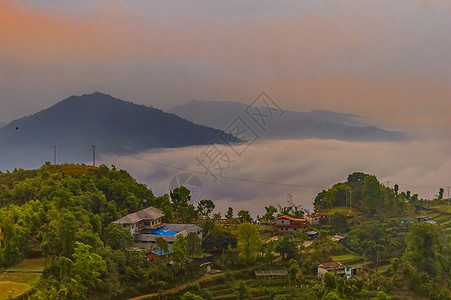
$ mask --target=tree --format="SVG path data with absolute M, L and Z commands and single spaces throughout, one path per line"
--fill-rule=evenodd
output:
M 229 221 L 231 221 L 233 218 L 233 208 L 231 207 L 229 207 L 225 216 L 225 218 Z
M 331 272 L 326 272 L 324 275 L 324 286 L 326 290 L 327 291 L 331 291 L 335 290 L 336 286 L 336 279 L 334 275 L 335 274 L 329 273 Z
M 157 237 L 156 240 L 155 244 L 156 246 L 156 250 L 160 253 L 164 255 L 169 253 L 169 246 L 166 240 L 165 240 L 161 237 Z
M 119 224 L 114 223 L 110 223 L 104 230 L 104 240 L 106 244 L 110 246 L 114 250 L 125 250 L 130 247 L 134 245 L 134 240 L 132 235 L 130 231 Z
M 395 195 L 398 195 L 399 187 L 397 183 L 396 185 L 395 183 L 394 188 Z
M 186 251 L 187 257 L 192 258 L 197 256 L 201 254 L 202 252 L 201 243 L 200 239 L 196 233 L 192 232 L 191 232 L 187 235 L 186 240 Z
M 283 258 L 284 259 L 288 259 L 297 258 L 298 254 L 297 243 L 293 241 L 290 237 L 286 236 L 285 236 L 278 240 L 278 241 L 275 248 L 276 252 L 280 253 L 280 254 Z
M 382 197 L 382 192 L 380 184 L 376 177 L 373 175 L 367 175 L 364 180 L 362 191 L 363 193 L 364 203 L 367 209 L 370 214 L 374 214 L 376 211 Z
M 73 275 L 76 280 L 82 284 L 87 287 L 95 288 L 101 284 L 101 280 L 99 278 L 106 270 L 106 263 L 100 255 L 91 252 L 91 246 L 79 242 L 75 242 L 75 247 L 73 257 Z
M 256 227 L 249 223 L 241 223 L 237 228 L 238 248 L 240 255 L 244 260 L 246 264 L 252 263 L 255 260 L 257 251 L 260 249 L 261 243 L 260 236 Z
M 385 248 L 384 246 L 380 244 L 373 240 L 367 240 L 362 243 L 362 247 L 367 255 L 370 256 L 370 257 L 375 265 L 377 272 L 379 262 L 380 252 L 384 250 Z
M 269 265 L 273 262 L 274 258 L 274 254 L 273 253 L 275 250 L 276 244 L 274 240 L 272 240 L 264 244 L 263 245 L 263 258 L 267 265 Z
M 271 205 L 267 206 L 265 208 L 266 211 L 262 218 L 264 222 L 268 223 L 274 220 L 275 219 L 274 214 L 277 213 L 277 208 Z
M 349 231 L 349 227 L 347 219 L 347 217 L 341 214 L 337 213 L 335 213 L 330 217 L 330 221 L 331 227 L 335 232 L 336 233 L 344 233 Z
M 439 194 L 437 195 L 437 199 L 439 200 L 443 200 L 444 190 L 445 189 L 441 188 L 439 190 Z
M 186 249 L 187 243 L 183 235 L 179 233 L 176 237 L 176 239 L 174 243 L 173 243 L 171 255 L 173 263 L 174 271 L 176 274 L 178 273 L 185 268 L 186 255 Z
M 165 194 L 162 196 L 162 200 L 160 205 L 160 209 L 163 211 L 164 215 L 163 220 L 166 222 L 168 222 L 172 220 L 173 216 L 173 207 L 170 201 L 169 196 L 170 195 Z
M 187 206 L 189 201 L 191 200 L 190 192 L 191 191 L 186 188 L 187 187 L 181 186 L 174 189 L 174 190 L 170 192 L 170 197 L 172 201 L 174 211 L 177 211 L 180 206 Z
M 210 218 L 210 215 L 213 211 L 215 207 L 215 204 L 210 200 L 201 200 L 198 204 L 197 208 L 201 216 L 207 219 Z
M 349 175 L 348 174 L 347 182 L 351 184 L 358 184 L 363 185 L 365 180 L 366 174 L 365 174 L 361 172 L 355 172 Z
M 223 252 L 229 248 L 229 247 L 236 248 L 237 244 L 237 238 L 232 234 L 230 232 L 217 229 L 213 229 L 215 230 L 210 231 L 207 236 L 203 239 L 202 243 L 202 247 L 209 251 L 219 251 Z
M 295 285 L 297 281 L 297 276 L 300 270 L 298 263 L 295 259 L 290 259 L 289 263 L 289 267 L 288 271 L 289 281 L 291 285 Z
M 52 220 L 48 225 L 48 229 L 44 232 L 42 245 L 43 251 L 46 254 L 62 255 L 68 257 L 72 255 L 74 249 L 74 245 L 76 233 L 78 229 L 78 225 L 74 215 L 72 212 L 66 209 L 58 210 L 54 209 L 48 213 Z
M 403 256 L 404 260 L 409 262 L 418 271 L 424 271 L 431 277 L 433 277 L 441 275 L 441 271 L 450 267 L 449 260 L 450 262 L 449 252 L 441 253 L 447 248 L 443 248 L 444 243 L 440 240 L 439 235 L 438 227 L 435 225 L 422 222 L 423 223 L 413 224 L 410 226 L 410 230 L 407 236 L 407 246 Z
M 239 222 L 241 223 L 245 223 L 246 222 L 251 223 L 252 221 L 252 219 L 249 213 L 249 211 L 244 210 L 240 210 L 238 213 Z
M 197 218 L 197 212 L 194 206 L 195 205 L 190 204 L 186 206 L 179 206 L 178 211 L 177 209 L 177 214 L 179 218 L 183 223 L 187 224 L 193 222 L 191 221 Z

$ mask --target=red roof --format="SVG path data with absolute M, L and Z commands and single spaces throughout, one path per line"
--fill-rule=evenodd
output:
M 277 217 L 277 219 L 283 219 L 287 220 L 296 221 L 306 222 L 306 219 L 301 219 L 295 218 L 285 215 L 283 216 Z

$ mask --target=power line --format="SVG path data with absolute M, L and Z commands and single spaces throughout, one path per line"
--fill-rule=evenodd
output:
M 276 182 L 250 179 L 230 176 L 220 175 L 214 175 L 220 178 L 227 179 L 246 182 L 274 185 L 291 187 L 306 188 L 314 188 L 327 189 L 327 187 L 318 185 L 308 185 L 292 184 Z M 205 172 L 194 170 L 187 168 L 179 167 L 167 164 L 149 160 L 126 154 L 125 155 L 105 148 L 98 146 L 98 148 L 106 151 L 112 153 L 129 157 L 138 160 L 153 164 L 175 169 L 193 173 L 198 174 L 206 175 Z
M 400 186 L 405 186 L 419 188 L 432 188 L 430 189 L 434 188 L 435 189 L 443 187 L 441 186 L 432 186 L 418 185 L 414 185 L 402 183 L 395 183 L 399 186 L 402 185 Z M 393 182 L 395 182 L 394 180 Z

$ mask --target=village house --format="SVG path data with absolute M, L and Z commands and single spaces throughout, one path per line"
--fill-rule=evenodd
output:
M 134 238 L 136 246 L 141 249 L 147 249 L 149 250 L 155 248 L 156 240 L 159 237 L 163 238 L 168 244 L 170 249 L 178 234 L 186 237 L 191 232 L 196 233 L 201 240 L 202 238 L 202 228 L 194 224 L 165 224 L 161 221 L 164 216 L 162 211 L 153 207 L 148 207 L 144 209 L 127 215 L 113 222 L 122 225 L 126 228 L 129 229 Z
M 314 214 L 307 215 L 307 222 L 313 225 L 323 225 L 329 222 L 329 218 L 327 213 L 312 213 Z
M 302 231 L 306 229 L 308 225 L 307 220 L 305 219 L 301 219 L 295 218 L 285 215 L 277 218 L 276 217 L 275 224 L 274 224 L 276 228 L 275 234 L 278 235 L 292 235 L 298 231 L 300 230 Z
M 327 262 L 319 264 L 317 268 L 317 276 L 319 277 L 323 277 L 325 273 L 329 272 L 333 272 L 335 276 L 343 277 L 343 278 L 347 279 L 354 275 L 355 275 L 359 272 L 360 268 L 354 267 L 348 267 L 343 264 L 343 263 L 336 261 L 338 262 Z

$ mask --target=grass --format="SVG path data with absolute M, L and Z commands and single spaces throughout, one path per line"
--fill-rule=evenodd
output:
M 6 270 L 8 272 L 20 272 L 41 273 L 44 271 L 45 263 L 45 258 L 40 257 L 38 258 L 33 258 L 25 259 L 20 263 Z
M 3 282 L 10 282 L 29 283 L 35 281 L 39 279 L 41 275 L 38 273 L 8 273 L 4 272 L 6 273 L 0 274 L 0 283 Z
M 16 297 L 23 294 L 32 288 L 29 284 L 20 282 L 5 281 L 1 281 L 3 282 L 0 282 L 0 299 L 7 298 L 7 299 Z
M 332 260 L 335 261 L 339 261 L 345 264 L 345 265 L 350 264 L 354 264 L 364 259 L 360 256 L 359 255 L 350 253 L 351 254 L 346 254 L 334 256 L 332 256 Z
M 332 214 L 338 213 L 346 216 L 349 210 L 349 207 L 334 207 L 326 211 L 323 212 L 329 213 L 328 214 L 329 216 L 334 215 Z M 357 216 L 357 212 L 353 208 L 354 216 Z

